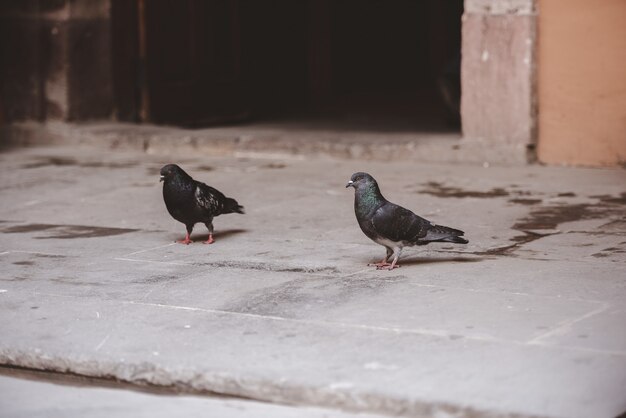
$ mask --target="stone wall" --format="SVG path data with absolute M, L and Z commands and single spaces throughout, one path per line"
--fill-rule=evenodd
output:
M 0 58 L 2 62 L 0 73 L 0 104 L 4 121 L 27 120 L 61 120 L 66 121 L 109 118 L 111 114 L 112 96 L 109 0 L 8 0 L 0 4 Z

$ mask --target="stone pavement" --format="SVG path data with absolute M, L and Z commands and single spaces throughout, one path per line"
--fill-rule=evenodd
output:
M 328 408 L 332 417 L 357 413 L 426 417 L 614 417 L 626 410 L 626 171 L 539 167 L 497 167 L 283 157 L 246 158 L 103 151 L 92 147 L 60 147 L 5 150 L 0 156 L 0 316 L 0 364 L 82 375 L 198 393 L 216 393 L 308 408 Z M 384 256 L 384 249 L 363 237 L 353 216 L 353 190 L 343 188 L 353 171 L 368 171 L 377 178 L 386 197 L 433 221 L 465 230 L 470 242 L 468 246 L 435 245 L 404 250 L 400 270 L 376 271 L 365 265 Z M 184 235 L 184 227 L 169 217 L 162 202 L 157 170 L 166 162 L 178 162 L 194 176 L 231 195 L 246 207 L 247 214 L 216 217 L 216 243 L 208 246 L 199 242 L 186 246 L 172 243 Z M 1 380 L 0 405 L 10 405 L 16 416 L 63 407 L 69 416 L 85 416 L 71 409 L 71 389 L 54 387 L 44 390 L 59 391 L 59 404 L 24 397 L 26 383 L 8 383 Z M 130 414 L 147 404 L 173 406 L 167 395 L 134 395 L 125 413 Z M 194 398 L 181 411 L 222 410 L 222 400 Z M 267 416 L 295 416 L 287 406 L 253 403 L 260 408 L 278 408 Z M 200 224 L 192 238 L 207 239 Z M 123 390 L 102 403 L 127 395 Z

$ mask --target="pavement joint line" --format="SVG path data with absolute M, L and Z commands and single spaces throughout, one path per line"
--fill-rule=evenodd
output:
M 600 302 L 601 306 L 580 316 L 579 317 L 565 320 L 552 329 L 526 342 L 530 345 L 539 343 L 544 340 L 553 336 L 561 335 L 565 333 L 570 330 L 573 325 L 584 320 L 594 316 L 600 313 L 604 312 L 612 306 L 607 302 Z
M 597 300 L 563 297 L 557 296 L 533 294 L 529 293 L 500 290 L 478 289 L 474 289 L 462 287 L 446 286 L 444 285 L 428 284 L 409 282 L 408 284 L 420 287 L 439 288 L 443 288 L 451 290 L 459 290 L 477 293 L 502 294 L 506 294 L 523 296 L 543 298 L 576 302 L 584 302 L 600 304 L 605 304 L 605 302 Z
M 151 260 L 134 259 L 130 258 L 118 257 L 113 258 L 113 259 L 118 261 L 139 262 L 157 264 L 167 264 L 171 265 L 188 266 L 193 266 L 193 264 L 189 263 L 175 262 L 171 261 Z
M 452 334 L 445 331 L 422 329 L 405 329 L 366 325 L 312 320 L 304 320 L 268 315 L 262 315 L 242 312 L 238 312 L 215 309 L 182 306 L 129 300 L 124 300 L 106 299 L 109 301 L 127 304 L 186 311 L 207 313 L 212 314 L 237 316 L 265 320 L 322 326 L 334 326 L 346 328 L 391 332 L 397 334 L 414 334 L 435 336 L 449 338 Z M 481 341 L 520 344 L 518 342 L 491 337 L 464 336 L 464 338 Z M 36 294 L 53 297 L 80 299 L 80 296 L 49 293 L 45 292 L 32 292 Z
M 389 332 L 397 334 L 408 334 L 425 335 L 445 338 L 449 338 L 454 335 L 445 331 L 422 329 L 405 329 L 338 322 L 319 321 L 303 320 L 273 316 L 228 311 L 194 307 L 189 307 L 145 302 L 127 301 L 123 301 L 124 303 L 170 309 L 218 314 L 224 314 L 236 316 L 242 316 L 257 319 L 263 319 L 321 326 L 335 326 L 345 328 Z M 601 354 L 626 357 L 626 351 L 602 350 L 576 346 L 562 346 L 554 344 L 544 343 L 531 344 L 527 342 L 503 339 L 494 337 L 463 335 L 464 339 L 483 342 L 499 343 L 500 344 L 522 346 L 535 345 L 550 348 L 577 351 L 589 352 Z
M 11 253 L 33 254 L 37 254 L 47 256 L 65 256 L 64 254 L 54 253 L 49 253 L 38 251 L 17 250 L 10 250 L 5 253 L 1 253 L 0 255 L 3 255 Z
M 190 307 L 135 301 L 108 299 L 108 301 L 127 304 L 179 310 L 245 317 L 303 324 L 322 326 L 331 326 L 374 331 L 391 332 L 395 334 L 407 334 L 431 336 L 449 339 L 453 334 L 436 330 L 418 329 L 404 329 L 336 322 L 301 320 L 296 319 L 220 310 L 194 307 Z M 529 341 L 506 340 L 501 338 L 478 336 L 462 336 L 467 340 L 521 346 L 538 346 L 551 349 L 557 349 L 606 355 L 626 357 L 626 351 L 606 350 L 575 346 L 566 346 L 548 343 L 541 340 L 550 334 L 562 330 L 564 326 L 570 326 L 574 323 L 601 312 L 608 308 L 608 304 L 573 320 L 568 321 L 559 327 Z M 31 293 L 53 297 L 69 298 L 76 299 L 81 298 L 74 295 L 68 295 L 40 292 L 35 291 Z
M 155 250 L 172 246 L 176 244 L 177 243 L 168 243 L 170 244 L 163 245 L 133 252 L 123 255 L 123 257 L 130 257 L 130 256 L 138 254 Z
M 397 328 L 338 322 L 333 322 L 314 320 L 305 320 L 289 318 L 271 315 L 262 315 L 250 313 L 229 311 L 216 309 L 181 306 L 147 302 L 131 301 L 119 301 L 127 304 L 149 306 L 168 309 L 209 313 L 213 314 L 238 316 L 264 320 L 271 320 L 281 322 L 287 322 L 323 326 L 335 326 L 344 328 L 348 328 L 389 332 L 397 334 L 411 334 L 428 335 L 449 338 L 452 334 L 442 330 L 414 329 L 405 329 Z M 480 341 L 495 342 L 504 342 L 509 343 L 510 341 L 492 337 L 463 336 L 466 338 Z

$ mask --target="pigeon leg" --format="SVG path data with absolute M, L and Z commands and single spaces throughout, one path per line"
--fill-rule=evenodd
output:
M 377 263 L 369 263 L 368 266 L 373 266 L 377 268 L 378 269 L 380 269 L 391 265 L 387 262 L 393 253 L 392 249 L 388 247 L 386 247 L 386 255 L 381 262 Z
M 210 222 L 206 222 L 205 225 L 207 228 L 209 232 L 209 236 L 207 240 L 203 242 L 205 243 L 203 244 L 211 244 L 216 241 L 213 238 L 213 234 L 214 228 L 211 220 Z
M 393 260 L 391 264 L 387 267 L 381 267 L 389 270 L 393 270 L 395 268 L 399 268 L 400 266 L 396 264 L 400 255 L 402 248 L 396 248 L 394 252 L 395 255 Z
M 186 229 L 187 231 L 186 236 L 184 240 L 177 240 L 176 242 L 178 243 L 187 245 L 193 242 L 190 238 L 191 233 L 193 229 L 193 225 L 186 225 Z

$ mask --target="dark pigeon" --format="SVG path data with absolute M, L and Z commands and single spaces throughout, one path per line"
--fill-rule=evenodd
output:
M 172 217 L 186 226 L 187 233 L 185 239 L 176 242 L 184 244 L 191 244 L 190 236 L 195 224 L 201 222 L 208 228 L 209 234 L 206 244 L 214 243 L 213 234 L 214 229 L 212 221 L 215 216 L 231 213 L 244 213 L 244 208 L 235 200 L 226 196 L 219 191 L 201 182 L 195 180 L 176 164 L 168 164 L 160 169 L 160 181 L 164 181 L 163 190 L 164 201 L 168 211 Z
M 462 237 L 465 232 L 455 229 L 438 225 L 416 215 L 409 210 L 388 201 L 383 197 L 376 181 L 371 175 L 361 172 L 353 174 L 346 187 L 355 187 L 355 214 L 360 227 L 367 237 L 386 248 L 386 257 L 379 263 L 371 264 L 379 269 L 386 268 L 390 270 L 398 266 L 397 261 L 403 248 L 407 246 L 424 245 L 434 242 L 445 242 L 467 244 L 468 240 Z M 388 260 L 393 255 L 393 261 L 389 265 Z

